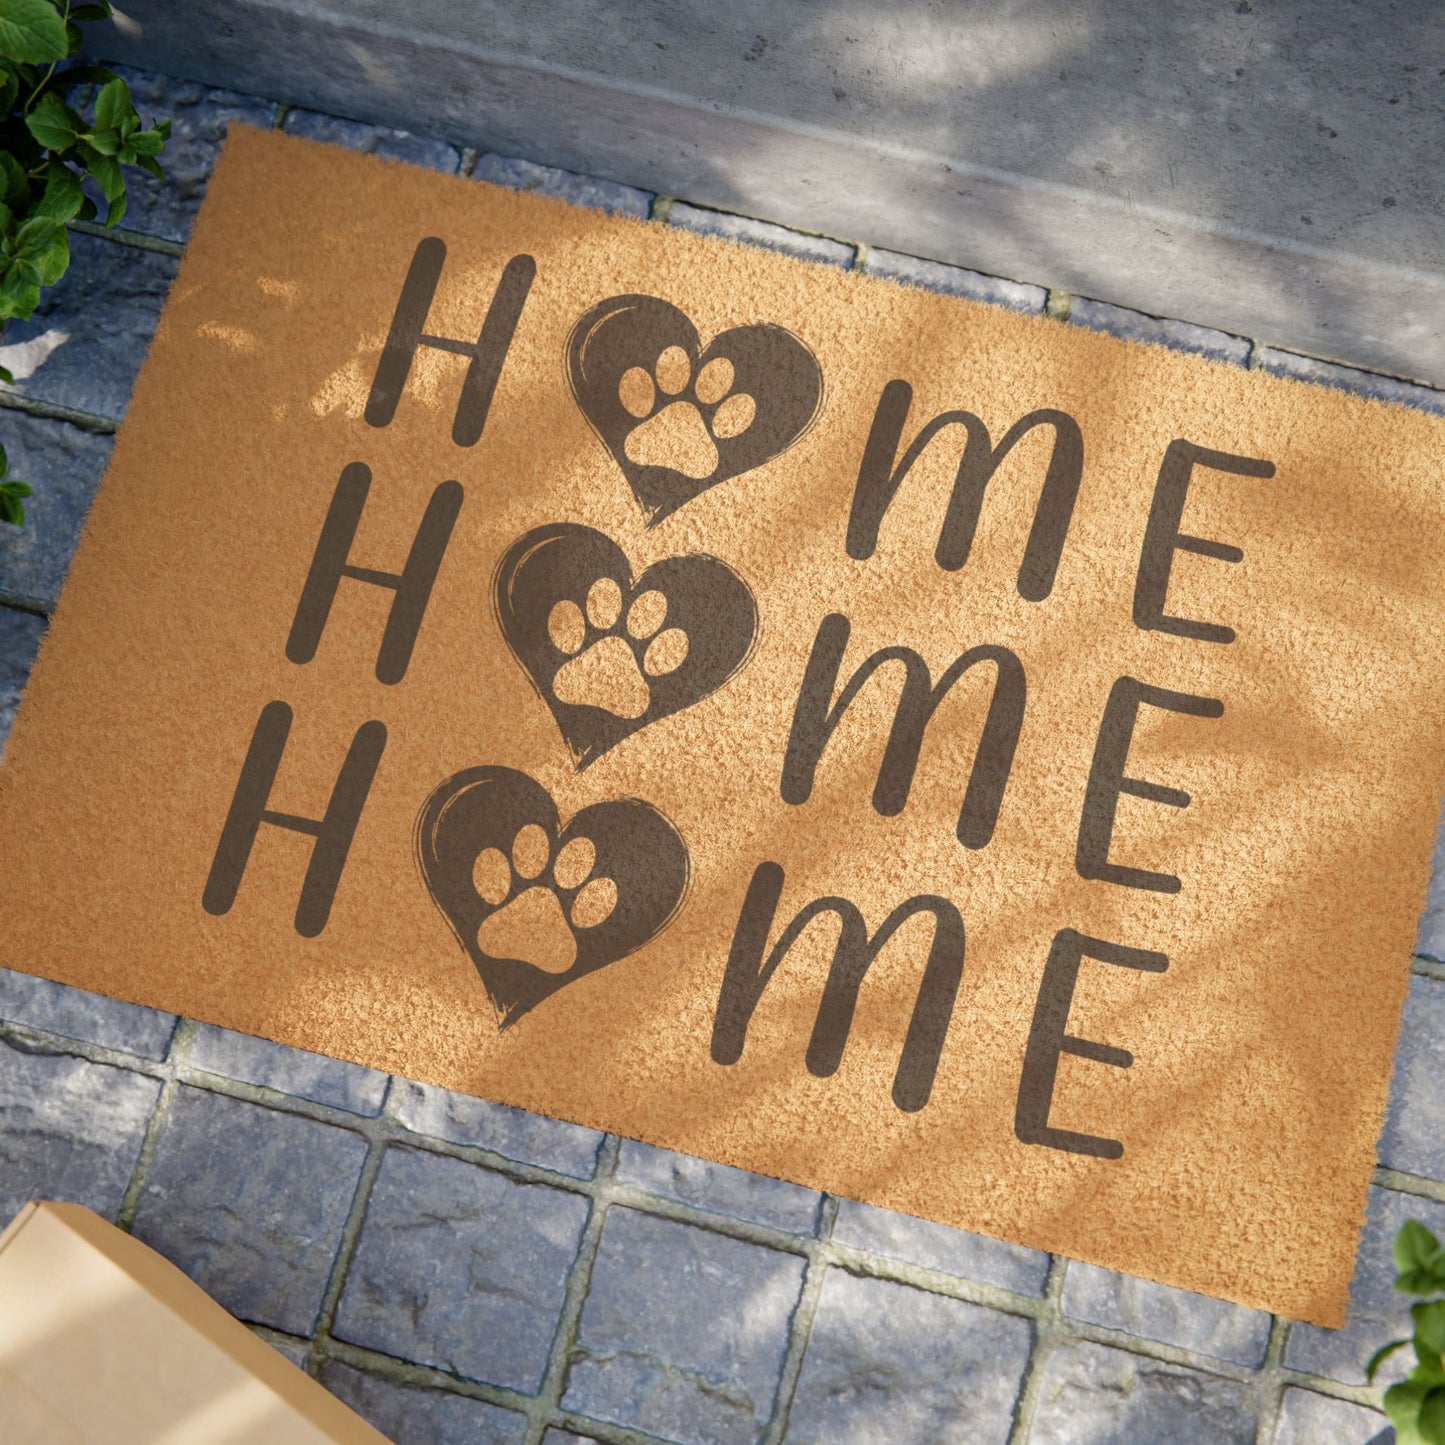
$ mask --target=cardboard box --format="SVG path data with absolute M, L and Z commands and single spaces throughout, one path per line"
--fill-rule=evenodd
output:
M 387 1445 L 384 1437 L 238 1322 L 173 1265 L 140 1242 L 77 1204 L 44 1202 L 28 1204 L 0 1237 L 0 1439 L 7 1445 Z

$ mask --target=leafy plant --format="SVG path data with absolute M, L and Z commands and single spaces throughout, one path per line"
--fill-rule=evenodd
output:
M 1405 1380 L 1392 1386 L 1384 1393 L 1384 1407 L 1396 1431 L 1398 1445 L 1445 1445 L 1445 1321 L 1445 1249 L 1429 1229 L 1415 1221 L 1409 1221 L 1400 1229 L 1393 1246 L 1394 1261 L 1399 1271 L 1394 1287 L 1399 1291 L 1422 1298 L 1422 1302 L 1411 1306 L 1414 1336 L 1392 1342 L 1376 1352 L 1368 1364 L 1367 1377 L 1372 1383 L 1380 1363 L 1404 1345 L 1413 1345 L 1417 1363 Z
M 25 516 L 23 499 L 32 495 L 32 488 L 24 482 L 8 477 L 8 460 L 4 448 L 0 445 L 0 521 L 15 525 L 23 524 Z
M 83 23 L 110 17 L 110 0 L 76 5 L 70 0 L 0 0 L 0 328 L 11 318 L 28 319 L 39 302 L 41 288 L 59 280 L 70 263 L 67 222 L 95 220 L 100 210 L 81 188 L 84 178 L 92 178 L 106 204 L 105 226 L 116 226 L 125 214 L 126 186 L 122 167 L 136 164 L 160 179 L 163 174 L 158 158 L 170 133 L 170 121 L 143 128 L 125 81 L 101 66 L 58 67 L 81 50 Z M 25 518 L 21 498 L 31 493 L 24 483 L 6 479 L 6 468 L 0 463 L 0 521 L 18 526 Z M 64 97 L 77 85 L 98 85 L 92 120 L 86 121 Z M 11 374 L 0 366 L 0 380 L 13 381 Z

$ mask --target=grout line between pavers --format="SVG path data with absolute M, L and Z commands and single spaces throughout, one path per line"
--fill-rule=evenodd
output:
M 1407 1172 L 1393 1169 L 1378 1163 L 1374 1169 L 1372 1182 L 1379 1187 L 1445 1204 L 1445 1183 Z
M 115 433 L 119 424 L 116 420 L 78 409 L 63 406 L 33 398 L 0 384 L 0 408 L 26 414 L 40 419 L 60 421 L 95 434 L 111 435 Z
M 116 1224 L 126 1232 L 130 1231 L 153 1166 L 160 1140 L 164 1132 L 179 1085 L 179 1072 L 190 1049 L 196 1031 L 193 1021 L 179 1018 L 172 1033 L 165 1059 L 161 1064 L 163 1083 L 146 1125 L 131 1177 L 117 1213 Z
M 599 1150 L 591 1188 L 592 1204 L 566 1281 L 563 1302 L 538 1393 L 528 1412 L 528 1426 L 521 1445 L 538 1445 L 560 1412 L 571 1356 L 576 1343 L 581 1314 L 590 1286 L 602 1232 L 612 1200 L 612 1187 L 621 1143 L 615 1135 L 607 1135 Z
M 675 198 L 660 194 L 654 194 L 649 207 L 648 219 L 663 224 L 669 224 L 672 209 L 675 203 Z
M 119 226 L 107 227 L 99 223 L 75 219 L 67 223 L 67 228 L 73 231 L 137 249 L 153 251 L 176 257 L 183 256 L 185 249 L 184 243 Z
M 1412 961 L 1412 973 L 1417 976 L 1424 977 L 1439 981 L 1445 981 L 1445 964 L 1439 961 L 1424 955 L 1416 955 Z
M 1257 1413 L 1256 1445 L 1272 1445 L 1276 1431 L 1284 1387 L 1283 1359 L 1288 1340 L 1290 1320 L 1274 1314 L 1271 1319 L 1271 1327 L 1264 1361 L 1259 1369 L 1255 1390 Z
M 835 1196 L 825 1193 L 820 1198 L 818 1217 L 797 1304 L 790 1320 L 787 1343 L 771 1416 L 759 1445 L 780 1445 L 785 1436 L 824 1281 L 829 1265 L 826 1253 L 837 1217 L 839 1202 Z
M 1071 317 L 1072 294 L 1053 288 L 1047 288 L 1043 315 L 1050 319 L 1066 323 Z
M 456 174 L 467 179 L 472 179 L 476 166 L 484 152 L 477 147 L 467 147 L 460 150 Z
M 1031 1433 L 1043 1371 L 1062 1317 L 1062 1294 L 1067 1261 L 1054 1254 L 1051 1258 L 1043 1299 L 1034 1323 L 1034 1335 L 1014 1408 L 1013 1426 L 1009 1436 L 1009 1445 L 1024 1445 Z
M 348 1212 L 311 1332 L 312 1347 L 308 1352 L 308 1370 L 319 1348 L 323 1349 L 330 1340 L 336 1313 L 364 1224 L 373 1189 L 388 1142 L 381 1130 L 371 1133 Z
M 0 589 L 0 607 L 22 612 L 48 620 L 52 612 L 52 607 L 33 597 Z

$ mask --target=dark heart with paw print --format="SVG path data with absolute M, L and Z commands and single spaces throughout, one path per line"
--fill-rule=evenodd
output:
M 443 783 L 425 802 L 414 831 L 417 862 L 429 892 L 478 971 L 503 1029 L 565 986 L 638 950 L 675 916 L 686 894 L 690 869 L 687 846 L 668 820 L 652 804 L 629 798 L 592 804 L 580 810 L 564 828 L 549 792 L 523 772 L 484 765 L 460 772 Z
M 718 334 L 704 350 L 694 325 L 683 311 L 661 299 L 645 295 L 624 295 L 606 299 L 586 313 L 574 327 L 567 345 L 567 371 L 576 402 L 620 466 L 651 527 L 712 486 L 763 464 L 793 445 L 811 427 L 823 399 L 822 373 L 815 357 L 799 338 L 781 326 L 765 323 L 736 327 Z
M 604 533 L 578 524 L 556 523 L 532 530 L 512 545 L 499 564 L 493 586 L 493 604 L 503 636 L 552 713 L 579 770 L 635 732 L 712 694 L 737 672 L 750 653 L 758 627 L 757 605 L 747 584 L 722 561 L 705 553 L 662 558 L 633 581 L 628 555 Z

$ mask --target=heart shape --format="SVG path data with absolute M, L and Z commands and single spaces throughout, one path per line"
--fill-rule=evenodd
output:
M 651 527 L 714 485 L 761 465 L 790 447 L 811 427 L 823 397 L 822 373 L 816 358 L 798 337 L 779 325 L 764 323 L 736 327 L 718 334 L 703 351 L 695 325 L 679 308 L 655 296 L 626 295 L 609 298 L 590 309 L 574 326 L 567 345 L 567 373 L 576 402 L 622 470 Z
M 664 558 L 646 569 L 634 582 L 627 554 L 603 532 L 574 523 L 555 523 L 531 530 L 511 546 L 499 564 L 493 583 L 493 606 L 504 638 L 553 715 L 579 771 L 631 734 L 710 695 L 728 681 L 746 661 L 757 634 L 758 611 L 749 586 L 721 560 L 703 553 Z
M 685 843 L 664 815 L 643 800 L 627 798 L 588 805 L 562 827 L 551 795 L 527 774 L 499 766 L 480 766 L 461 771 L 441 784 L 422 806 L 414 836 L 417 862 L 427 889 L 479 973 L 503 1030 L 565 986 L 636 951 L 655 937 L 678 912 L 687 891 L 691 864 Z M 548 929 L 571 953 L 546 956 Z M 503 921 L 509 911 L 515 919 L 509 933 Z

